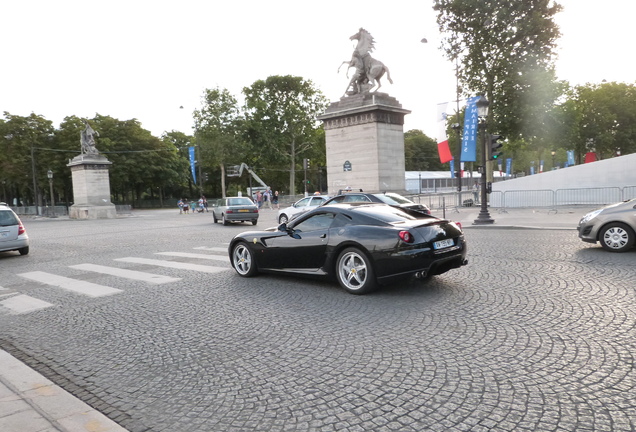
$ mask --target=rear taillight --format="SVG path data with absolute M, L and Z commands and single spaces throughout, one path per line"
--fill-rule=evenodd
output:
M 463 230 L 462 227 L 462 226 L 460 222 L 451 222 L 454 224 L 458 227 L 461 232 Z
M 24 226 L 23 226 L 21 222 L 18 227 L 18 235 L 21 235 L 26 233 L 26 230 Z
M 408 231 L 400 231 L 399 234 L 399 238 L 406 243 L 413 243 L 414 240 L 412 234 Z

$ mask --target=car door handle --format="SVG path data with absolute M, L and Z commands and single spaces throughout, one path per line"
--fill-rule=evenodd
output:
M 323 239 L 327 237 L 326 233 L 324 235 L 323 233 L 320 237 L 320 238 L 324 238 Z

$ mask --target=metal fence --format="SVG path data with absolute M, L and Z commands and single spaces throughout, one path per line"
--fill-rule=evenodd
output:
M 578 188 L 547 190 L 523 190 L 493 191 L 488 197 L 490 207 L 499 208 L 555 208 L 561 206 L 584 205 L 601 206 L 630 199 L 636 198 L 636 186 L 626 186 L 624 187 Z M 480 205 L 472 192 L 459 192 L 432 194 L 419 194 L 407 196 L 413 201 L 427 205 L 431 209 L 453 208 Z

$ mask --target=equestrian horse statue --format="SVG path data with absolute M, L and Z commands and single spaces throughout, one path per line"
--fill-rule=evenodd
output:
M 376 93 L 381 86 L 380 79 L 386 71 L 388 81 L 392 84 L 393 82 L 390 76 L 389 69 L 380 61 L 373 58 L 370 54 L 374 47 L 374 40 L 371 34 L 367 30 L 360 28 L 358 32 L 350 37 L 350 40 L 358 40 L 350 61 L 344 61 L 340 66 L 346 64 L 351 68 L 355 68 L 355 72 L 350 81 L 344 95 L 351 95 L 369 92 L 373 89 Z

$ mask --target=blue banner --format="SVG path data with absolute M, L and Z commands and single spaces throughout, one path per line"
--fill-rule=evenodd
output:
M 572 166 L 575 165 L 574 156 L 574 151 L 572 150 L 568 151 L 567 152 L 567 162 L 568 166 Z
M 451 161 L 450 159 L 450 166 L 451 178 L 455 178 L 454 160 L 453 158 Z
M 190 148 L 189 146 L 189 156 L 191 171 L 194 182 L 196 185 L 197 179 L 196 180 L 195 159 L 195 147 L 191 146 Z
M 467 101 L 464 120 L 464 127 L 462 141 L 461 162 L 476 161 L 476 146 L 478 134 L 478 118 L 477 107 L 475 103 L 481 96 L 477 96 L 468 99 Z
M 512 162 L 512 158 L 507 158 L 506 161 L 506 175 L 509 176 L 511 175 Z

